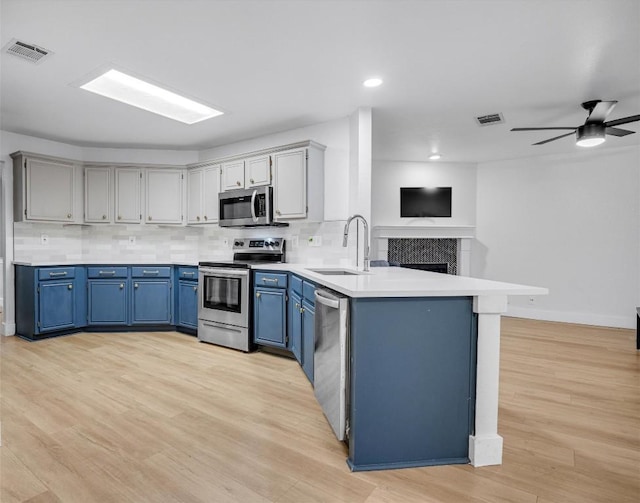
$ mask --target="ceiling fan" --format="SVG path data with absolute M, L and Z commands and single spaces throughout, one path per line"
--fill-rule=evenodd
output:
M 574 127 L 549 127 L 527 128 L 514 128 L 510 131 L 562 130 L 571 130 L 571 132 L 532 144 L 534 145 L 542 145 L 571 135 L 575 133 L 576 137 L 576 145 L 584 147 L 589 147 L 599 145 L 605 141 L 605 134 L 620 137 L 635 133 L 634 131 L 613 127 L 615 126 L 632 122 L 640 121 L 640 115 L 635 115 L 605 122 L 606 117 L 609 115 L 617 103 L 615 100 L 610 101 L 594 100 L 583 102 L 582 107 L 590 113 L 583 125 Z

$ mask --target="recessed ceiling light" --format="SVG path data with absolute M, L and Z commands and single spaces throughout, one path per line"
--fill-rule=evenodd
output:
M 441 159 L 442 155 L 438 153 L 434 153 L 428 157 L 430 158 L 428 159 L 432 160 L 436 160 Z
M 371 78 L 364 81 L 363 84 L 366 87 L 376 87 L 380 86 L 383 82 L 382 79 L 378 78 Z
M 110 69 L 101 75 L 80 86 L 83 89 L 181 122 L 188 124 L 193 124 L 223 114 L 222 112 L 175 93 L 126 74 L 114 69 Z

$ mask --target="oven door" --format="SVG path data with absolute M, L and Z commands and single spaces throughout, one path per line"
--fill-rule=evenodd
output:
M 199 283 L 198 294 L 199 300 L 198 319 L 232 325 L 245 328 L 249 326 L 249 291 L 250 271 L 246 269 L 217 268 L 199 267 Z

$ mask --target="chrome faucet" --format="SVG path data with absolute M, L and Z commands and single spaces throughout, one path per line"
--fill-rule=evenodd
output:
M 347 247 L 348 235 L 350 223 L 354 220 L 361 220 L 363 224 L 364 228 L 364 271 L 369 271 L 369 261 L 370 263 L 369 254 L 370 252 L 369 247 L 368 224 L 365 218 L 361 215 L 355 214 L 348 219 L 346 223 L 344 228 L 343 243 L 343 247 Z

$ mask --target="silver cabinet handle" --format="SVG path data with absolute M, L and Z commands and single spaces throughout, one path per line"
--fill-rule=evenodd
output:
M 50 272 L 49 275 L 51 277 L 65 276 L 69 273 L 65 271 L 63 272 Z
M 196 219 L 198 221 L 200 221 L 200 216 L 197 216 Z
M 143 270 L 143 274 L 159 274 L 159 270 Z
M 68 215 L 67 213 L 67 217 L 69 220 L 72 216 L 73 215 L 69 213 Z
M 99 273 L 99 275 L 115 275 L 116 273 L 116 271 L 104 271 L 100 270 Z
M 106 220 L 107 216 L 105 215 L 103 215 L 102 218 L 104 220 Z
M 237 186 L 241 186 L 241 185 L 240 181 L 237 181 L 236 184 Z
M 205 214 L 204 219 L 206 222 L 208 219 L 208 218 Z
M 119 286 L 120 289 L 123 289 L 124 288 L 124 284 L 122 282 Z
M 136 282 L 134 285 L 134 289 L 135 287 L 137 289 L 139 286 L 138 282 L 137 284 Z
M 263 282 L 267 282 L 278 283 L 278 278 L 262 278 Z
M 188 272 L 183 272 L 183 276 L 192 276 L 192 278 L 195 274 L 195 272 L 190 272 L 186 271 Z
M 197 286 L 194 286 L 193 289 L 194 292 L 198 291 L 197 290 Z
M 72 290 L 73 289 L 73 285 L 71 284 L 68 285 L 68 290 Z
M 148 220 L 151 221 L 152 220 L 152 216 L 148 216 Z

